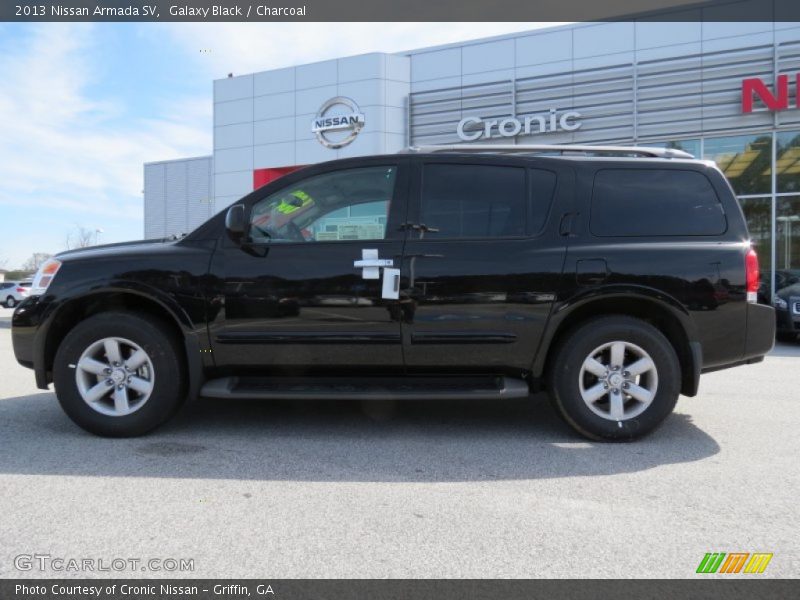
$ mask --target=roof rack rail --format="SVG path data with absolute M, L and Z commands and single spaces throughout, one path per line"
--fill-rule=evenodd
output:
M 451 145 L 411 146 L 400 153 L 410 153 L 506 153 L 532 154 L 543 153 L 557 153 L 562 154 L 569 153 L 627 155 L 656 158 L 683 158 L 694 159 L 693 155 L 684 151 L 670 148 L 588 145 L 501 145 L 479 144 L 457 144 Z

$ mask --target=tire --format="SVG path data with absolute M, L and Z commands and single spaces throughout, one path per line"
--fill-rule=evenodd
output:
M 776 340 L 780 342 L 789 343 L 795 342 L 797 338 L 797 334 L 790 332 L 776 332 Z
M 623 316 L 604 316 L 587 321 L 568 332 L 559 342 L 552 357 L 548 379 L 550 395 L 556 409 L 568 424 L 583 436 L 596 441 L 628 441 L 642 437 L 659 426 L 674 409 L 680 392 L 681 380 L 680 364 L 674 349 L 665 336 L 653 326 L 639 319 Z M 620 344 L 624 346 L 622 365 L 611 364 L 618 361 Z M 612 393 L 619 399 L 612 403 Z M 649 365 L 648 371 L 638 372 Z M 593 356 L 597 364 L 588 360 Z
M 5 304 L 7 308 L 13 308 L 16 304 L 16 302 L 13 296 L 8 296 Z
M 56 352 L 53 368 L 53 376 L 57 398 L 66 414 L 78 425 L 87 431 L 105 437 L 132 437 L 146 434 L 170 419 L 185 401 L 187 379 L 182 347 L 165 323 L 139 313 L 115 311 L 97 314 L 81 322 L 68 333 Z M 112 354 L 118 354 L 123 361 L 114 361 Z

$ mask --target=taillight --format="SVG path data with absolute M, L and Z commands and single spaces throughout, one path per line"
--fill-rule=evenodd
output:
M 16 290 L 19 293 L 23 293 L 27 291 L 26 288 L 22 287 L 17 287 Z
M 752 248 L 750 248 L 746 255 L 746 283 L 747 301 L 753 303 L 757 302 L 757 296 L 760 284 L 760 276 L 758 259 L 756 251 Z

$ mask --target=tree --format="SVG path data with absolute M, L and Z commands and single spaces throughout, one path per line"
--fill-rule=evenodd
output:
M 67 250 L 82 248 L 88 247 L 94 245 L 94 240 L 96 239 L 94 231 L 81 226 L 76 225 L 74 229 L 67 233 L 65 246 Z
M 31 277 L 34 273 L 29 271 L 21 270 L 10 270 L 5 273 L 5 281 L 14 281 L 26 279 Z
M 42 264 L 52 256 L 51 254 L 39 252 L 35 252 L 32 256 L 23 263 L 22 268 L 23 271 L 33 272 L 37 271 Z

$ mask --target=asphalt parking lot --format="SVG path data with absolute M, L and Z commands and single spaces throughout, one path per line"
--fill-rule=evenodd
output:
M 115 573 L 17 571 L 14 557 L 35 554 L 82 559 L 194 559 L 193 573 L 142 573 L 124 569 L 117 576 L 272 577 L 348 578 L 353 577 L 692 577 L 706 551 L 775 553 L 763 577 L 800 577 L 800 512 L 797 507 L 800 488 L 800 345 L 779 345 L 764 363 L 704 376 L 698 398 L 680 398 L 676 413 L 652 436 L 633 444 L 599 444 L 582 441 L 557 419 L 542 395 L 525 402 L 444 402 L 369 405 L 352 402 L 320 403 L 197 402 L 186 407 L 172 423 L 146 438 L 107 441 L 82 432 L 61 412 L 53 393 L 35 389 L 32 373 L 16 364 L 10 344 L 9 309 L 0 310 L 0 577 L 110 576 Z

